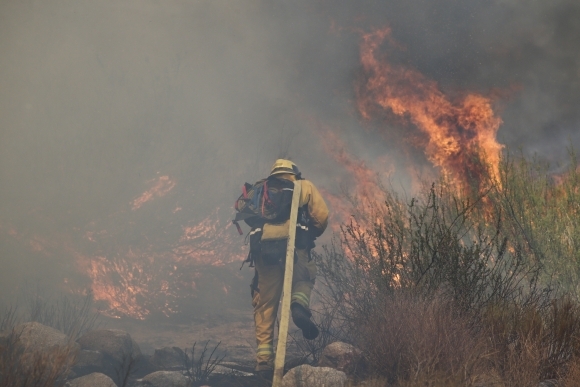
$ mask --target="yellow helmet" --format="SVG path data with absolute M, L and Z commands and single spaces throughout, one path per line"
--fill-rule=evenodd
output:
M 285 173 L 292 174 L 298 176 L 300 175 L 298 168 L 292 161 L 284 159 L 277 159 L 273 165 L 271 169 L 270 176 L 280 174 L 287 174 Z

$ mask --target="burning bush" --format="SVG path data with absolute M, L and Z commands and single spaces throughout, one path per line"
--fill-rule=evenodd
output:
M 365 352 L 372 372 L 398 386 L 466 386 L 486 384 L 527 387 L 548 379 L 570 380 L 577 372 L 577 355 L 580 351 L 580 312 L 574 280 L 578 278 L 578 270 L 574 266 L 577 257 L 575 212 L 580 204 L 576 166 L 574 157 L 567 173 L 554 180 L 539 163 L 506 158 L 501 162 L 498 180 L 488 179 L 484 185 L 487 189 L 458 193 L 456 187 L 443 181 L 433 185 L 422 195 L 405 202 L 390 190 L 385 190 L 383 203 L 355 208 L 353 219 L 342 227 L 340 237 L 321 254 L 316 256 L 323 284 L 321 296 L 328 309 L 336 312 L 345 329 L 343 339 L 361 347 Z

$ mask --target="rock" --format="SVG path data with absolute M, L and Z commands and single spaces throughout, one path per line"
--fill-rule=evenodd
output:
M 87 350 L 98 351 L 111 358 L 115 362 L 120 364 L 129 360 L 127 359 L 137 359 L 141 354 L 140 348 L 127 332 L 115 329 L 102 329 L 100 330 L 93 330 L 86 333 L 77 340 L 83 350 Z
M 79 350 L 79 345 L 71 341 L 69 337 L 60 331 L 36 322 L 27 322 L 16 326 L 12 332 L 5 332 L 3 337 L 8 337 L 13 331 L 16 336 L 17 334 L 19 344 L 27 351 L 49 351 L 58 348 L 70 347 L 72 353 Z
M 318 363 L 318 367 L 329 367 L 344 372 L 350 376 L 360 374 L 364 367 L 362 353 L 359 349 L 349 344 L 342 342 L 334 342 L 325 347 Z
M 101 373 L 91 373 L 91 374 L 74 379 L 70 381 L 65 385 L 68 387 L 117 387 L 113 380 L 107 376 Z
M 160 349 L 156 349 L 153 355 L 150 360 L 152 367 L 156 370 L 179 370 L 184 369 L 185 359 L 185 354 L 183 350 L 178 347 L 165 347 Z
M 0 342 L 0 348 L 7 367 L 0 371 L 4 379 L 8 380 L 8 385 L 39 385 L 44 380 L 67 377 L 76 353 L 79 349 L 79 345 L 69 339 L 67 335 L 55 329 L 36 322 L 30 322 L 17 325 L 13 330 L 2 332 Z
M 132 372 L 132 378 L 141 378 L 153 372 L 158 371 L 151 363 L 151 357 L 153 356 L 147 355 L 142 354 L 135 359 L 134 366 Z
M 142 379 L 138 381 L 138 385 L 144 387 L 164 387 L 168 386 L 177 387 L 187 387 L 189 381 L 187 377 L 183 375 L 180 371 L 156 371 L 146 376 Z
M 58 330 L 44 325 L 37 322 L 27 322 L 16 326 L 13 330 L 2 332 L 0 340 L 0 347 L 6 348 L 8 353 L 12 353 L 12 356 L 19 356 L 18 371 L 11 370 L 21 375 L 25 375 L 35 371 L 30 367 L 44 367 L 47 373 L 55 373 L 59 375 L 66 376 L 70 373 L 70 368 L 80 348 L 78 344 L 73 341 L 66 335 Z
M 281 385 L 283 387 L 344 387 L 347 381 L 347 377 L 345 373 L 336 369 L 327 367 L 314 367 L 307 365 L 302 365 L 297 367 L 293 368 L 284 375 Z
M 127 332 L 121 330 L 111 329 L 89 331 L 77 340 L 83 351 L 82 364 L 74 368 L 75 374 L 84 373 L 83 369 L 93 371 L 100 372 L 110 377 L 116 381 L 123 380 L 128 374 L 131 378 L 144 376 L 151 371 L 148 360 L 142 355 L 138 345 Z
M 73 366 L 71 370 L 73 374 L 77 377 L 88 375 L 96 372 L 100 373 L 108 373 L 104 372 L 109 366 L 110 369 L 111 365 L 109 361 L 108 363 L 104 355 L 100 351 L 90 350 L 80 350 L 77 355 Z M 108 374 L 112 374 L 113 370 L 110 370 Z
M 254 375 L 253 371 L 252 373 L 243 371 L 223 365 L 217 364 L 213 370 L 212 375 L 216 375 L 220 374 L 223 375 L 227 375 L 239 377 L 250 377 Z

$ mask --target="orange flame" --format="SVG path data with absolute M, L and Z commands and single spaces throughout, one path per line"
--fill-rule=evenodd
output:
M 137 210 L 144 204 L 152 200 L 156 197 L 161 197 L 165 195 L 169 192 L 175 187 L 176 183 L 167 176 L 161 176 L 158 178 L 150 181 L 149 183 L 154 183 L 154 185 L 149 189 L 145 191 L 142 195 L 135 199 L 131 202 L 133 210 Z
M 336 134 L 326 127 L 320 127 L 320 134 L 323 139 L 323 146 L 325 151 L 349 173 L 352 184 L 348 184 L 353 188 L 343 194 L 347 197 L 341 197 L 322 188 L 325 200 L 329 203 L 333 217 L 330 224 L 333 231 L 338 232 L 341 225 L 350 222 L 351 215 L 364 215 L 358 217 L 357 222 L 369 222 L 368 216 L 375 210 L 377 210 L 376 206 L 384 202 L 385 194 L 380 184 L 380 174 L 365 164 L 362 160 L 358 159 L 347 151 L 344 143 Z M 391 172 L 387 170 L 387 175 Z
M 89 257 L 76 253 L 80 270 L 89 276 L 95 300 L 105 302 L 106 306 L 105 314 L 112 317 L 128 316 L 139 319 L 144 319 L 154 311 L 168 316 L 179 311 L 178 304 L 180 297 L 191 297 L 196 291 L 196 285 L 193 279 L 207 265 L 219 266 L 233 262 L 241 262 L 245 256 L 244 249 L 240 247 L 240 242 L 229 229 L 230 224 L 224 226 L 220 219 L 218 208 L 214 213 L 195 224 L 183 227 L 183 234 L 173 246 L 151 246 L 144 248 L 129 247 L 125 253 L 117 252 L 117 256 L 109 257 L 98 255 Z M 90 240 L 99 239 L 102 235 L 91 233 L 84 236 Z
M 159 239 L 154 243 L 124 244 L 122 235 L 115 235 L 104 229 L 96 231 L 79 230 L 77 237 L 71 240 L 66 235 L 54 234 L 49 238 L 27 233 L 22 233 L 13 227 L 5 227 L 0 222 L 0 234 L 6 234 L 23 243 L 28 249 L 48 257 L 59 256 L 72 257 L 75 261 L 77 270 L 85 275 L 85 279 L 65 280 L 66 290 L 83 295 L 87 288 L 91 290 L 94 298 L 103 314 L 113 317 L 127 316 L 138 319 L 144 319 L 153 314 L 161 314 L 168 316 L 179 312 L 183 302 L 198 296 L 196 281 L 209 266 L 221 266 L 235 262 L 241 262 L 247 254 L 245 246 L 241 246 L 237 233 L 232 232 L 230 222 L 224 223 L 218 208 L 200 221 L 183 225 L 180 234 Z M 224 282 L 225 290 L 227 294 L 227 283 Z M 95 227 L 95 223 L 91 222 L 91 227 Z
M 197 290 L 193 278 L 204 265 L 220 266 L 232 262 L 242 262 L 245 253 L 229 228 L 231 224 L 224 226 L 220 219 L 219 208 L 193 226 L 184 226 L 182 235 L 173 246 L 159 247 L 150 246 L 145 249 L 129 248 L 127 252 L 115 257 L 92 256 L 88 257 L 77 254 L 77 261 L 82 265 L 82 271 L 88 274 L 95 299 L 105 302 L 107 306 L 106 314 L 113 317 L 124 315 L 139 319 L 145 319 L 152 311 L 159 312 L 167 316 L 178 312 L 177 304 L 180 297 L 192 297 Z
M 107 302 L 107 309 L 103 312 L 110 317 L 118 317 L 126 315 L 139 319 L 143 319 L 150 314 L 150 309 L 147 304 L 154 292 L 162 292 L 168 301 L 168 296 L 173 296 L 160 286 L 151 286 L 157 271 L 151 269 L 153 262 L 145 257 L 130 250 L 124 258 L 112 260 L 102 256 L 90 257 L 79 255 L 76 263 L 85 266 L 83 271 L 87 273 L 91 280 L 91 287 L 95 300 Z M 168 305 L 161 311 L 166 314 L 170 313 L 172 308 Z
M 328 128 L 322 130 L 322 135 L 324 139 L 323 144 L 325 151 L 329 154 L 350 173 L 351 177 L 356 181 L 353 185 L 355 191 L 354 193 L 358 202 L 365 205 L 371 205 L 382 202 L 384 198 L 384 193 L 379 184 L 379 174 L 374 170 L 370 168 L 362 161 L 357 159 L 346 151 L 346 146 L 340 138 Z
M 478 182 L 486 174 L 497 176 L 502 145 L 497 142 L 496 134 L 502 120 L 493 113 L 490 99 L 475 93 L 468 94 L 461 99 L 453 102 L 441 92 L 435 82 L 426 78 L 416 70 L 392 65 L 385 61 L 377 58 L 380 46 L 387 39 L 393 45 L 388 28 L 363 35 L 360 50 L 360 56 L 366 80 L 357 88 L 357 100 L 358 110 L 364 119 L 370 120 L 375 110 L 387 111 L 409 120 L 427 136 L 426 155 L 433 164 L 441 168 L 445 175 L 465 187 Z
M 215 266 L 220 266 L 230 262 L 241 261 L 245 258 L 244 249 L 240 247 L 240 242 L 229 229 L 232 227 L 231 222 L 224 226 L 220 220 L 218 207 L 214 212 L 214 213 L 193 226 L 187 226 L 183 228 L 183 233 L 178 245 L 173 250 L 175 261 L 179 262 L 186 261 Z
M 334 132 L 327 128 L 321 130 L 325 151 L 346 170 L 353 181 L 351 192 L 344 193 L 349 197 L 340 197 L 325 190 L 322 190 L 326 201 L 329 203 L 333 216 L 330 226 L 334 232 L 342 233 L 346 232 L 341 241 L 347 240 L 352 241 L 352 235 L 348 236 L 348 227 L 351 223 L 354 227 L 350 230 L 362 238 L 369 235 L 375 227 L 383 222 L 386 193 L 382 187 L 379 173 L 368 166 L 361 160 L 347 151 L 344 144 Z M 342 248 L 347 257 L 357 256 L 349 244 L 345 243 Z M 377 246 L 369 243 L 368 252 L 374 257 L 378 256 Z M 387 174 L 393 172 L 389 170 Z M 343 228 L 346 224 L 347 228 Z M 386 244 L 383 248 L 387 248 Z

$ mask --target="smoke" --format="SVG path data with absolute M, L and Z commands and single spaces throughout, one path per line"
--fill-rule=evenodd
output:
M 322 125 L 338 133 L 352 154 L 372 165 L 383 165 L 385 154 L 397 173 L 399 181 L 406 183 L 409 163 L 417 163 L 417 170 L 429 165 L 424 155 L 407 140 L 417 132 L 385 119 L 362 124 L 355 105 L 355 84 L 361 75 L 359 48 L 361 33 L 388 26 L 398 49 L 383 47 L 392 63 L 415 69 L 451 95 L 470 91 L 496 96 L 496 108 L 504 123 L 497 132 L 501 142 L 556 161 L 562 160 L 563 146 L 578 143 L 580 91 L 580 24 L 580 4 L 573 1 L 511 1 L 461 2 L 454 0 L 269 1 L 101 0 L 5 0 L 0 3 L 0 228 L 2 240 L 0 289 L 3 294 L 26 278 L 57 283 L 79 274 L 67 244 L 86 255 L 97 254 L 113 257 L 131 248 L 155 244 L 160 251 L 179 239 L 185 226 L 206 218 L 220 207 L 220 216 L 226 220 L 240 184 L 263 177 L 276 157 L 294 158 L 306 177 L 321 187 L 336 192 L 344 173 L 324 151 Z M 134 211 L 131 204 L 165 175 L 176 186 Z M 102 235 L 96 247 L 85 235 Z
M 554 161 L 560 158 L 561 149 L 571 141 L 578 144 L 577 131 L 580 115 L 576 107 L 580 101 L 580 53 L 577 48 L 577 42 L 580 37 L 580 26 L 576 21 L 580 15 L 580 3 L 565 0 L 553 2 L 531 1 L 507 1 L 461 2 L 446 0 L 430 1 L 413 0 L 409 1 L 364 2 L 336 15 L 344 23 L 352 13 L 363 20 L 357 24 L 357 28 L 390 26 L 393 37 L 403 49 L 391 54 L 390 59 L 416 69 L 450 92 L 467 90 L 491 93 L 500 90 L 502 97 L 499 106 L 504 123 L 499 134 L 500 140 L 512 147 L 520 147 L 527 152 L 535 152 Z

